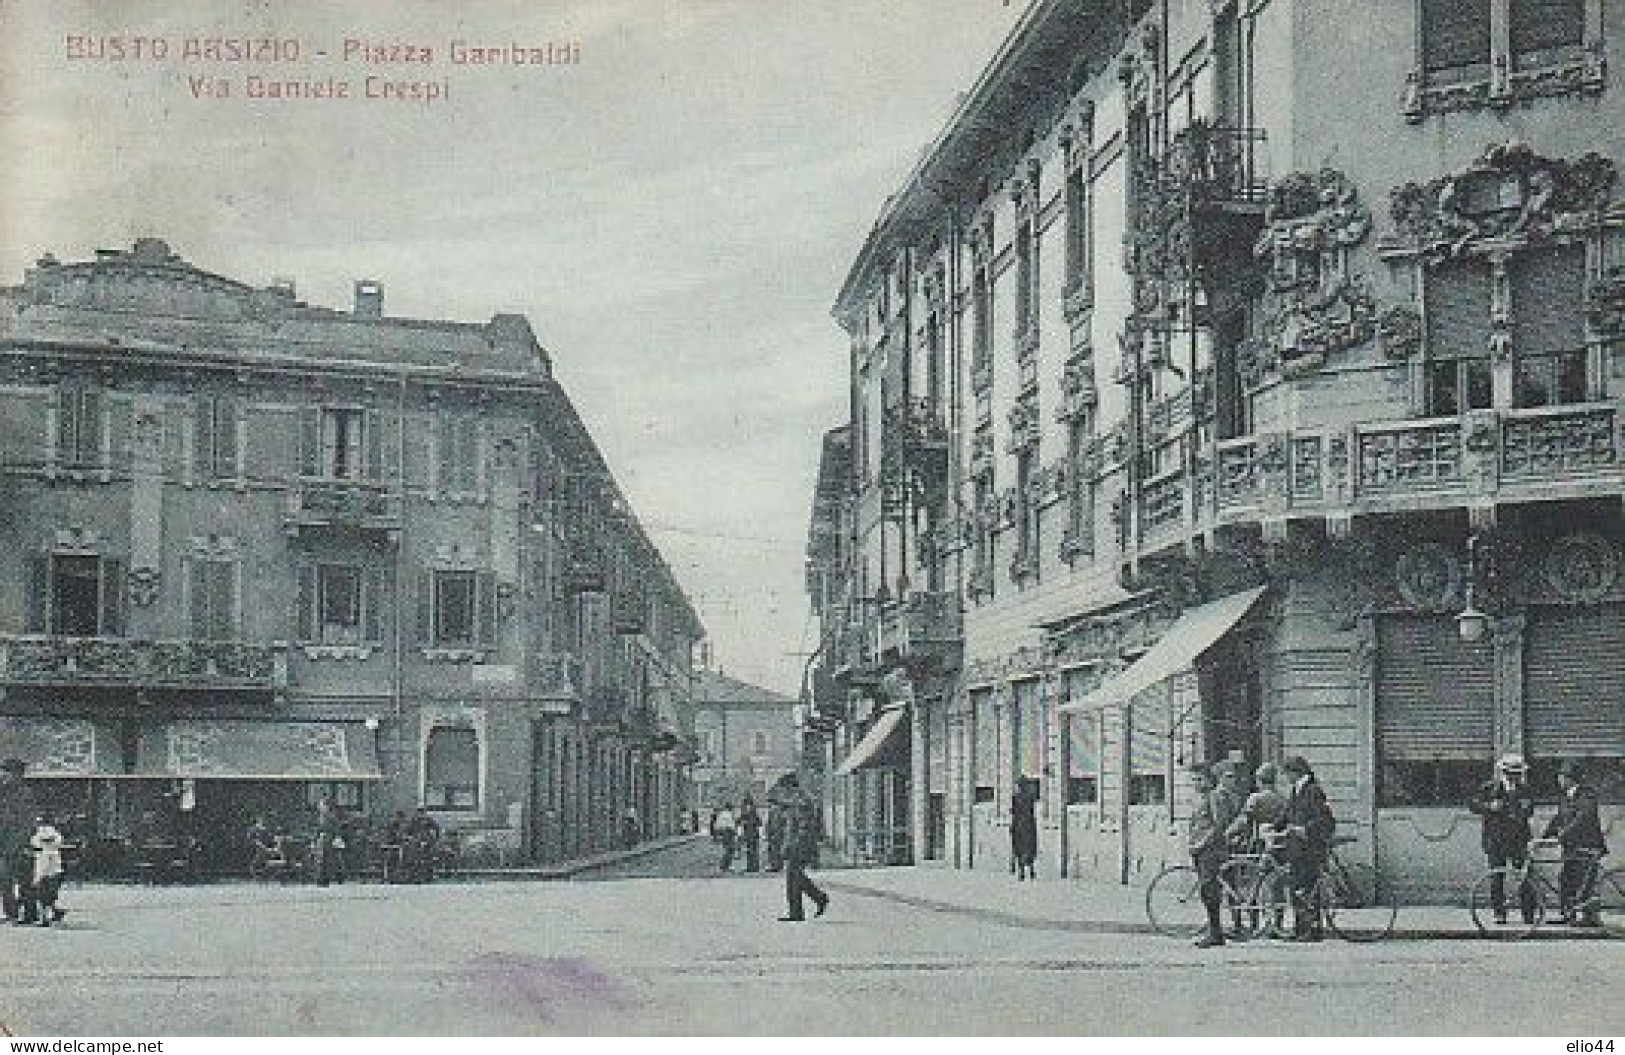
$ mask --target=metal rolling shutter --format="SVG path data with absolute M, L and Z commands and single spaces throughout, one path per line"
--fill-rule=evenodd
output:
M 1625 604 L 1587 607 L 1538 608 L 1531 611 L 1526 630 L 1526 677 L 1525 700 L 1526 748 L 1533 757 L 1600 756 L 1625 756 Z
M 1579 349 L 1585 346 L 1585 249 L 1581 246 L 1566 246 L 1549 250 L 1524 252 L 1514 256 L 1510 268 L 1513 317 L 1514 353 L 1528 355 Z
M 1380 620 L 1376 715 L 1379 758 L 1393 760 L 1488 759 L 1493 752 L 1493 650 L 1489 640 L 1469 644 L 1460 639 L 1454 620 L 1448 616 L 1394 615 Z
M 1509 37 L 1514 54 L 1520 56 L 1530 52 L 1563 47 L 1578 47 L 1584 43 L 1586 0 L 1517 0 L 1510 5 Z
M 1442 264 L 1427 271 L 1424 281 L 1428 357 L 1435 360 L 1488 357 L 1490 353 L 1492 276 L 1488 266 L 1476 260 L 1457 260 Z
M 1423 0 L 1421 7 L 1422 29 L 1426 67 L 1429 71 L 1488 63 L 1491 32 L 1491 0 Z

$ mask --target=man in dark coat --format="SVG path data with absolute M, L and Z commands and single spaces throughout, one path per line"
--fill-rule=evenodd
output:
M 763 822 L 760 814 L 751 796 L 746 795 L 742 802 L 736 822 L 737 836 L 744 855 L 744 871 L 753 873 L 761 871 L 761 852 L 760 847 Z
M 1286 833 L 1286 855 L 1291 877 L 1294 918 L 1294 941 L 1319 941 L 1322 937 L 1321 912 L 1316 900 L 1316 889 L 1324 861 L 1329 851 L 1335 824 L 1326 796 L 1307 761 L 1300 756 L 1291 756 L 1283 761 L 1280 768 L 1291 783 L 1286 809 L 1278 828 Z
M 783 867 L 782 850 L 783 846 L 787 803 L 793 799 L 784 782 L 788 774 L 779 778 L 769 790 L 767 797 L 768 810 L 765 831 L 767 858 L 767 870 L 771 872 L 781 871 Z
M 1036 781 L 1024 776 L 1018 783 L 1012 799 L 1010 829 L 1012 860 L 1018 875 L 1018 881 L 1036 877 L 1035 864 L 1037 850 Z
M 1481 845 L 1491 871 L 1491 899 L 1496 923 L 1506 923 L 1505 872 L 1508 866 L 1520 869 L 1524 866 L 1531 834 L 1530 820 L 1534 809 L 1534 799 L 1525 779 L 1527 768 L 1522 755 L 1507 754 L 1497 762 L 1495 777 L 1480 786 L 1469 805 L 1470 810 L 1482 818 Z M 1525 883 L 1519 890 L 1520 907 L 1525 922 L 1532 921 L 1534 892 Z
M 37 918 L 24 914 L 31 911 L 32 900 L 25 897 L 32 882 L 32 859 L 28 846 L 39 811 L 31 788 L 24 782 L 25 764 L 19 759 L 6 759 L 0 766 L 0 896 L 6 918 L 24 922 L 37 922 Z
M 798 777 L 789 773 L 782 782 L 785 819 L 782 854 L 786 884 L 787 913 L 780 921 L 800 921 L 805 919 L 803 897 L 810 897 L 815 905 L 815 915 L 823 915 L 829 904 L 829 896 L 806 875 L 806 867 L 816 856 L 821 834 L 817 809 L 812 799 L 800 787 Z
M 1199 878 L 1199 891 L 1208 920 L 1207 932 L 1195 941 L 1198 947 L 1205 948 L 1223 945 L 1225 941 L 1221 921 L 1221 887 L 1219 873 L 1228 856 L 1227 830 L 1241 809 L 1242 802 L 1237 788 L 1234 767 L 1222 762 L 1218 768 L 1219 780 L 1215 782 L 1215 770 L 1200 764 L 1194 770 L 1198 795 L 1188 824 L 1187 845 Z
M 1583 784 L 1583 774 L 1578 763 L 1570 758 L 1561 764 L 1557 780 L 1562 794 L 1557 811 L 1545 830 L 1544 837 L 1558 840 L 1563 853 L 1563 862 L 1560 874 L 1560 899 L 1565 921 L 1573 925 L 1598 926 L 1595 910 L 1584 907 L 1597 878 L 1598 862 L 1607 852 L 1599 815 L 1597 794 Z

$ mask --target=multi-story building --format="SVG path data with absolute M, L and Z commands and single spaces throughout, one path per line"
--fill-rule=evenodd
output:
M 260 289 L 196 268 L 154 238 L 74 264 L 47 257 L 0 297 L 0 440 L 6 489 L 0 513 L 0 751 L 26 759 L 46 798 L 95 847 L 118 839 L 148 810 L 198 837 L 208 865 L 228 870 L 244 858 L 241 834 L 254 814 L 298 829 L 323 794 L 376 820 L 423 806 L 462 839 L 472 857 L 483 847 L 504 860 L 553 859 L 610 844 L 627 807 L 639 809 L 651 834 L 673 831 L 686 799 L 682 718 L 699 619 L 631 513 L 524 317 L 502 314 L 480 324 L 388 317 L 379 283 L 358 281 L 351 311 L 304 305 L 287 282 Z
M 1559 759 L 1583 757 L 1614 824 L 1625 800 L 1625 211 L 1616 176 L 1625 141 L 1625 6 L 1600 0 L 1412 0 L 1356 5 L 1325 0 L 1035 0 L 876 222 L 840 294 L 835 313 L 850 337 L 851 463 L 841 522 L 824 517 L 818 533 L 845 535 L 841 577 L 820 584 L 828 681 L 815 713 L 850 743 L 855 781 L 902 708 L 911 749 L 886 779 L 906 788 L 913 844 L 965 867 L 1007 866 L 1009 796 L 1023 777 L 1038 782 L 1041 852 L 1053 868 L 1132 881 L 1179 857 L 1190 760 L 1305 755 L 1317 769 L 1353 847 L 1409 889 L 1450 886 L 1481 867 L 1466 795 L 1500 751 L 1529 755 L 1537 788 L 1550 798 Z M 911 614 L 945 611 L 945 596 L 963 607 L 962 636 L 911 632 Z
M 698 761 L 691 767 L 695 806 L 705 810 L 729 803 L 736 805 L 748 795 L 760 806 L 764 805 L 767 791 L 780 776 L 797 768 L 800 755 L 794 722 L 796 701 L 780 693 L 730 677 L 718 669 L 698 669 L 692 688 L 692 726 Z

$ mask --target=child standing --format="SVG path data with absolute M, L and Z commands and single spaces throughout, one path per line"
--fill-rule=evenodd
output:
M 32 893 L 41 926 L 49 926 L 54 922 L 59 922 L 67 912 L 56 905 L 63 874 L 63 836 L 55 826 L 51 815 L 42 815 L 37 819 L 35 829 L 29 842 L 34 852 Z

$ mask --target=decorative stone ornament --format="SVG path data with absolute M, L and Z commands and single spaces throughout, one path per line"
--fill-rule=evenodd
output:
M 1422 344 L 1422 321 L 1419 311 L 1408 305 L 1395 305 L 1383 311 L 1377 319 L 1377 333 L 1385 356 L 1391 361 L 1400 362 L 1408 361 L 1420 352 Z
M 1394 564 L 1394 586 L 1407 605 L 1422 611 L 1446 611 L 1459 603 L 1463 587 L 1464 573 L 1459 556 L 1443 543 L 1429 542 L 1412 547 L 1400 555 Z
M 1292 173 L 1271 185 L 1266 203 L 1265 226 L 1254 246 L 1254 255 L 1265 267 L 1271 289 L 1281 292 L 1318 285 L 1326 268 L 1325 255 L 1361 245 L 1371 232 L 1372 218 L 1368 208 L 1360 201 L 1354 183 L 1340 171 L 1328 168 L 1315 173 Z
M 1616 264 L 1605 271 L 1603 275 L 1593 280 L 1588 291 L 1586 308 L 1588 324 L 1597 335 L 1606 339 L 1625 337 L 1625 265 Z
M 1614 546 L 1605 539 L 1594 534 L 1575 534 L 1561 538 L 1551 545 L 1543 565 L 1543 572 L 1550 587 L 1565 603 L 1578 604 L 1596 603 L 1607 597 L 1619 579 L 1619 556 Z
M 1390 206 L 1394 231 L 1382 240 L 1384 256 L 1419 255 L 1430 262 L 1541 243 L 1565 234 L 1583 234 L 1599 227 L 1618 175 L 1613 161 L 1592 151 L 1570 161 L 1545 157 L 1520 142 L 1493 144 L 1466 169 L 1425 183 L 1406 183 L 1391 191 Z

